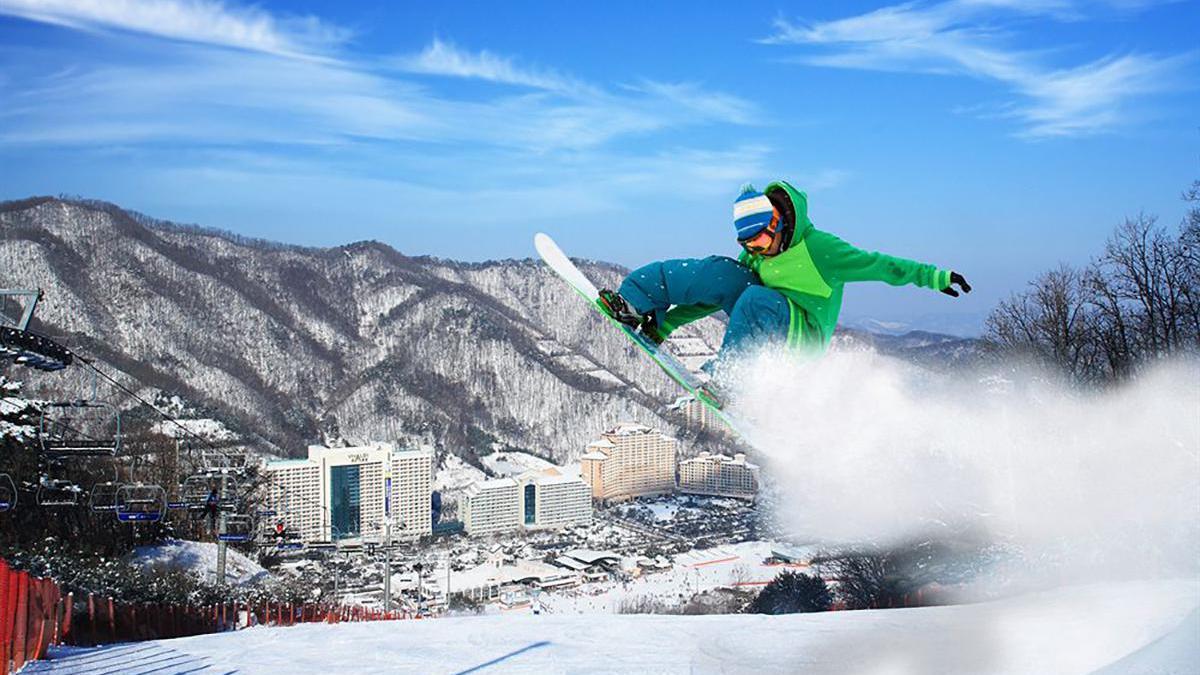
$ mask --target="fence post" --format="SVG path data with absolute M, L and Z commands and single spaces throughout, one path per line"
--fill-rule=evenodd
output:
M 88 611 L 89 621 L 88 623 L 90 635 L 90 642 L 93 646 L 98 642 L 97 621 L 94 594 L 89 592 L 88 597 Z
M 116 616 L 114 602 L 113 598 L 111 596 L 107 598 L 108 621 L 109 625 L 110 642 L 117 642 L 116 621 Z
M 13 670 L 18 670 L 24 665 L 26 658 L 26 651 L 28 615 L 28 579 L 23 573 L 18 573 L 16 586 L 17 596 L 13 641 Z
M 11 618 L 13 613 L 9 610 L 12 591 L 12 575 L 6 563 L 0 558 L 0 673 L 10 673 L 10 651 L 12 624 Z
M 72 644 L 74 637 L 72 632 L 73 624 L 73 593 L 69 592 L 65 597 L 63 605 L 64 609 L 60 639 L 62 644 Z

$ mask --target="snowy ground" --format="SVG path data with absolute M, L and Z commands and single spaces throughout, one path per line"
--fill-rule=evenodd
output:
M 778 672 L 894 674 L 913 673 L 1094 673 L 1194 673 L 1200 661 L 1200 582 L 1190 581 L 1139 582 L 1073 587 L 974 605 L 778 616 L 735 615 L 717 616 L 491 616 L 393 622 L 252 629 L 234 633 L 113 647 L 106 651 L 66 651 L 62 661 L 36 664 L 28 673 L 118 672 L 123 673 L 188 672 L 278 675 L 290 672 L 421 673 L 753 673 Z
M 217 544 L 182 540 L 172 540 L 161 545 L 138 547 L 133 554 L 133 562 L 147 566 L 161 564 L 181 567 L 204 579 L 211 579 L 215 574 L 217 558 Z M 247 583 L 269 573 L 253 560 L 229 546 L 227 550 L 226 567 L 226 581 L 237 585 Z
M 485 480 L 489 477 L 477 468 L 466 463 L 460 457 L 453 455 L 447 455 L 436 472 L 433 487 L 436 491 L 458 491 L 475 482 Z
M 545 460 L 530 454 L 519 452 L 498 452 L 480 458 L 483 464 L 493 471 L 497 476 L 504 477 L 516 476 L 531 471 L 540 471 L 555 465 Z
M 623 603 L 639 598 L 649 598 L 671 605 L 681 604 L 694 594 L 723 587 L 742 587 L 753 591 L 764 585 L 785 569 L 803 569 L 795 566 L 765 565 L 762 561 L 769 556 L 776 544 L 756 541 L 688 552 L 675 557 L 672 566 L 667 570 L 649 573 L 627 582 L 606 581 L 586 584 L 574 589 L 543 594 L 540 598 L 548 611 L 556 613 L 577 614 L 613 613 L 620 610 Z

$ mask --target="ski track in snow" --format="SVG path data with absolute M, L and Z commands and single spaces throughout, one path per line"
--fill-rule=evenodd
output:
M 248 629 L 240 632 L 86 650 L 55 651 L 66 659 L 33 666 L 28 672 L 60 674 L 109 671 L 72 668 L 110 658 L 122 673 L 187 672 L 277 675 L 283 672 L 429 673 L 752 673 L 775 672 L 897 674 L 909 673 L 1061 673 L 1120 672 L 1189 673 L 1200 663 L 1200 580 L 1174 580 L 1076 586 L 972 605 L 779 616 L 745 615 L 695 616 L 630 615 L 458 617 L 432 620 Z M 152 671 L 155 662 L 167 668 Z

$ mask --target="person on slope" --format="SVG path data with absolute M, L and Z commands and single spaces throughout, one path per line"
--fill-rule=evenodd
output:
M 734 202 L 734 224 L 742 251 L 737 259 L 722 256 L 654 262 L 632 271 L 615 291 L 600 290 L 600 303 L 609 314 L 659 344 L 679 326 L 724 309 L 730 319 L 716 362 L 723 363 L 728 356 L 762 344 L 781 344 L 806 352 L 824 352 L 833 335 L 841 308 L 844 283 L 862 281 L 882 281 L 895 286 L 911 284 L 939 291 L 953 297 L 972 291 L 963 275 L 928 264 L 859 249 L 833 235 L 815 228 L 808 217 L 807 194 L 782 181 L 775 181 L 761 193 L 748 184 Z

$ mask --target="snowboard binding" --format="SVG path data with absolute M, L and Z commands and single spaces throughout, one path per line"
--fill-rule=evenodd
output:
M 664 337 L 660 333 L 652 314 L 638 314 L 619 293 L 606 289 L 598 290 L 597 304 L 607 315 L 647 338 L 657 345 L 664 341 Z

